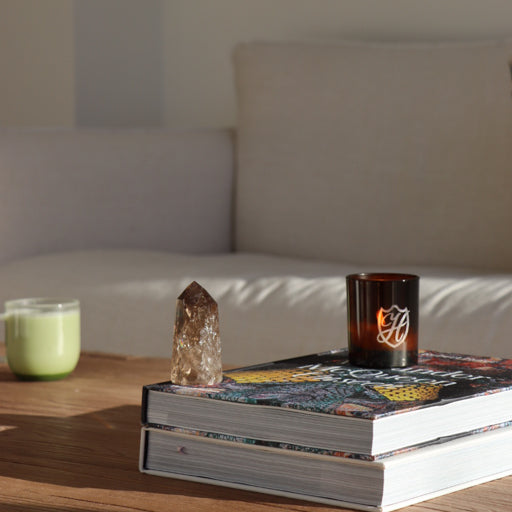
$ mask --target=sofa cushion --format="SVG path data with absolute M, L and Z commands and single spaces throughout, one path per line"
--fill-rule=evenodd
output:
M 363 269 L 352 265 L 309 261 L 244 253 L 206 256 L 191 256 L 149 251 L 101 250 L 51 254 L 0 265 L 0 301 L 31 296 L 73 296 L 81 300 L 82 318 L 82 344 L 84 349 L 105 352 L 170 357 L 176 298 L 191 281 L 196 280 L 206 288 L 219 304 L 221 338 L 224 363 L 239 365 L 261 362 L 347 346 L 346 320 L 345 275 Z M 510 275 L 488 275 L 460 270 L 411 267 L 406 270 L 420 274 L 420 347 L 482 355 L 511 356 L 510 333 L 512 329 L 512 280 Z M 393 266 L 377 270 L 396 271 Z
M 238 46 L 235 57 L 239 112 L 237 197 L 236 202 L 236 246 L 238 250 L 374 264 L 426 264 L 512 269 L 512 200 L 512 86 L 511 79 L 512 41 L 459 44 L 251 43 Z
M 217 252 L 231 250 L 231 209 L 233 164 L 232 135 L 226 130 L 208 130 L 185 132 L 145 129 L 6 129 L 0 131 L 0 262 L 47 252 L 96 248 L 141 248 L 190 252 Z

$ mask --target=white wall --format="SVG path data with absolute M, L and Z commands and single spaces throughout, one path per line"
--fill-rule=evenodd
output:
M 172 126 L 212 126 L 233 125 L 235 121 L 235 104 L 231 65 L 232 48 L 237 42 L 258 39 L 323 39 L 334 40 L 348 38 L 388 40 L 427 39 L 452 39 L 483 38 L 507 35 L 512 36 L 512 0 L 167 0 L 164 9 L 165 31 L 165 123 Z
M 52 125 L 107 126 L 164 125 L 181 128 L 226 126 L 235 124 L 235 103 L 231 66 L 232 49 L 237 42 L 258 39 L 323 39 L 334 40 L 347 38 L 391 40 L 418 39 L 461 39 L 512 36 L 512 0 L 70 0 L 0 0 L 0 125 Z
M 75 90 L 76 124 L 82 126 L 150 126 L 162 124 L 164 111 L 162 107 L 164 95 L 163 86 L 163 43 L 162 0 L 74 0 L 75 64 L 76 86 Z
M 74 124 L 74 54 L 72 12 L 72 3 L 68 0 L 0 0 L 0 126 L 55 125 L 69 126 Z

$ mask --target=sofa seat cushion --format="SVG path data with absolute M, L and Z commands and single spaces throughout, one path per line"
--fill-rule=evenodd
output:
M 219 303 L 223 361 L 229 364 L 250 364 L 346 346 L 345 274 L 366 269 L 346 264 L 336 264 L 247 253 L 195 256 L 145 251 L 99 250 L 52 254 L 17 261 L 0 267 L 0 300 L 32 296 L 72 296 L 80 299 L 82 308 L 82 346 L 87 350 L 138 355 L 170 357 L 176 298 L 193 279 L 201 283 Z M 420 347 L 484 355 L 512 357 L 512 280 L 510 275 L 479 274 L 461 270 L 416 267 L 406 269 L 421 275 Z M 382 267 L 377 270 L 400 270 Z
M 511 204 L 512 118 L 511 79 L 512 41 L 460 43 L 247 43 L 238 47 L 235 58 L 238 98 L 238 154 L 236 204 L 236 250 L 372 264 L 423 265 L 445 265 L 512 270 Z

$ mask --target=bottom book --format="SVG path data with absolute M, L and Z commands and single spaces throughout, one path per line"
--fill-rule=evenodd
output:
M 144 426 L 141 436 L 140 470 L 145 473 L 261 492 L 363 510 L 390 511 L 481 483 L 512 474 L 512 426 L 465 436 L 412 450 L 405 453 L 390 455 L 378 460 L 362 460 L 333 453 L 315 453 L 295 447 L 286 448 L 253 444 L 240 440 L 226 440 Z

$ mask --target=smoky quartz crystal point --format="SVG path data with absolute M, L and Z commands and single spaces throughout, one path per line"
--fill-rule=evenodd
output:
M 220 340 L 218 306 L 216 302 L 204 288 L 194 281 L 187 287 L 177 299 L 171 365 L 171 380 L 174 384 L 183 385 L 213 385 L 222 381 L 221 345 Z

